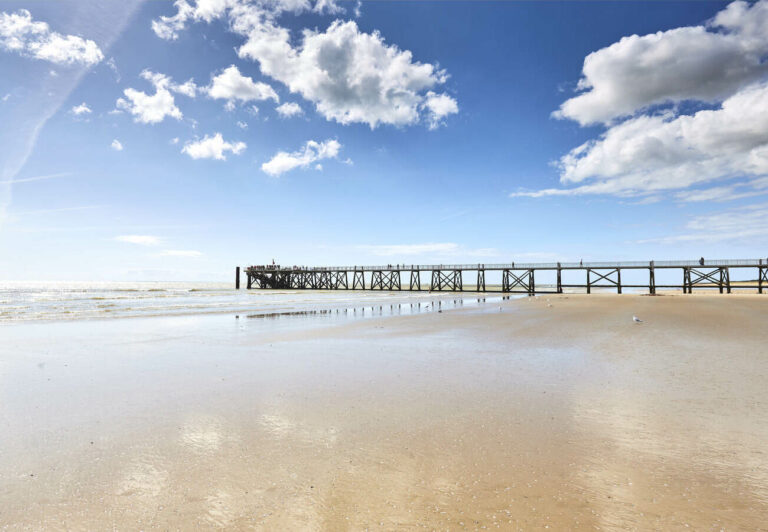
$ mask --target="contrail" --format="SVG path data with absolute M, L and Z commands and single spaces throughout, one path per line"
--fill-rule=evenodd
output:
M 0 181 L 0 184 L 15 184 L 56 178 L 69 176 L 72 175 L 72 172 L 63 172 L 61 173 L 51 174 L 26 178 L 18 179 L 12 179 L 8 180 Z

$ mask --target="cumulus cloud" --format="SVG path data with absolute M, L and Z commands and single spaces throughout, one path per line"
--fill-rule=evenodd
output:
M 580 86 L 585 92 L 563 103 L 557 115 L 583 123 L 606 122 L 605 132 L 571 150 L 556 162 L 563 188 L 516 192 L 511 195 L 534 197 L 605 194 L 623 197 L 643 197 L 643 201 L 671 198 L 681 201 L 721 201 L 763 194 L 768 170 L 768 64 L 762 59 L 768 51 L 768 0 L 761 0 L 753 5 L 735 1 L 720 12 L 705 26 L 679 28 L 642 37 L 628 37 L 587 57 Z M 695 106 L 661 106 L 683 100 L 700 102 Z
M 246 144 L 243 142 L 236 142 L 232 143 L 225 141 L 220 132 L 212 136 L 207 135 L 201 140 L 187 142 L 184 146 L 181 151 L 194 159 L 209 159 L 226 160 L 225 151 L 237 155 L 246 149 Z
M 378 31 L 370 34 L 361 32 L 354 21 L 334 21 L 324 33 L 305 29 L 300 47 L 292 47 L 288 30 L 268 22 L 256 28 L 247 28 L 240 22 L 234 22 L 234 27 L 247 34 L 247 40 L 238 50 L 239 56 L 257 61 L 263 73 L 285 84 L 289 89 L 315 104 L 317 111 L 327 119 L 336 121 L 342 124 L 365 123 L 374 128 L 381 123 L 401 126 L 413 124 L 421 120 L 420 109 L 425 100 L 425 91 L 446 81 L 448 75 L 431 64 L 414 62 L 411 52 L 386 43 Z
M 161 240 L 159 237 L 150 235 L 121 235 L 114 238 L 116 241 L 129 243 L 138 245 L 147 246 L 155 246 L 160 244 Z
M 85 102 L 84 102 L 79 105 L 75 106 L 72 107 L 71 111 L 73 114 L 78 116 L 84 114 L 90 114 L 92 111 Z
M 56 64 L 65 65 L 78 64 L 90 66 L 100 62 L 104 57 L 99 47 L 94 41 L 73 35 L 64 35 L 51 30 L 47 23 L 33 20 L 30 12 L 24 8 L 14 13 L 0 12 L 0 49 L 18 53 L 25 56 L 48 61 Z
M 699 111 L 691 115 L 645 115 L 630 119 L 613 126 L 597 139 L 577 147 L 561 158 L 558 164 L 563 184 L 578 184 L 578 187 L 567 189 L 549 189 L 532 192 L 518 192 L 512 195 L 536 197 L 556 195 L 609 194 L 627 197 L 644 195 L 699 186 L 718 180 L 744 178 L 758 186 L 764 182 L 759 179 L 768 174 L 768 82 L 747 87 L 725 100 L 719 109 Z M 717 199 L 718 192 L 729 192 L 723 187 L 710 191 L 711 199 Z
M 227 100 L 228 109 L 234 108 L 236 102 L 260 101 L 270 99 L 278 103 L 279 99 L 277 94 L 271 86 L 262 82 L 256 82 L 249 77 L 242 75 L 236 65 L 230 65 L 219 74 L 212 78 L 211 85 L 205 90 L 210 97 L 216 99 L 222 99 Z
M 115 139 L 114 139 L 111 144 L 111 148 L 117 151 L 121 151 L 123 150 L 123 146 L 121 142 L 119 140 Z
M 133 115 L 136 122 L 151 124 L 161 122 L 168 116 L 179 120 L 184 116 L 176 105 L 173 93 L 194 97 L 197 88 L 191 79 L 183 84 L 176 84 L 168 76 L 145 69 L 141 74 L 142 78 L 150 82 L 155 87 L 155 94 L 150 94 L 131 88 L 124 89 L 125 98 L 119 98 L 116 102 L 117 109 L 127 111 Z
M 428 115 L 427 119 L 429 124 L 429 129 L 434 130 L 442 124 L 445 117 L 449 115 L 458 113 L 458 105 L 455 99 L 445 94 L 439 94 L 429 91 L 426 95 L 425 101 L 423 105 L 428 111 Z
M 335 20 L 325 31 L 305 29 L 299 40 L 292 39 L 290 31 L 276 22 L 279 15 L 285 12 L 299 13 L 303 11 L 334 12 L 333 3 L 295 0 L 245 2 L 241 0 L 223 0 L 191 4 L 182 0 L 176 4 L 178 13 L 171 17 L 161 17 L 153 23 L 153 28 L 160 37 L 173 39 L 189 21 L 210 21 L 216 18 L 228 18 L 230 30 L 246 38 L 237 55 L 258 62 L 262 73 L 286 85 L 291 92 L 298 94 L 314 104 L 317 111 L 327 119 L 343 124 L 364 123 L 374 128 L 381 124 L 403 126 L 423 122 L 434 128 L 448 115 L 458 112 L 458 102 L 447 96 L 433 94 L 432 89 L 445 83 L 448 77 L 445 71 L 431 64 L 415 61 L 411 52 L 387 43 L 379 32 L 363 33 L 354 21 Z
M 284 118 L 288 118 L 294 116 L 300 115 L 304 112 L 297 103 L 293 102 L 287 102 L 275 108 L 280 116 Z
M 284 173 L 299 167 L 306 168 L 313 163 L 323 159 L 336 158 L 341 150 L 342 146 L 337 140 L 330 139 L 323 142 L 309 141 L 299 150 L 291 153 L 280 151 L 267 162 L 262 164 L 261 169 L 270 176 L 276 177 Z
M 743 86 L 763 78 L 768 72 L 768 63 L 764 59 L 768 51 L 768 2 L 762 0 L 752 5 L 741 1 L 732 3 L 719 13 L 706 25 L 678 28 L 642 36 L 634 35 L 626 37 L 611 45 L 590 54 L 584 60 L 583 75 L 578 85 L 581 93 L 563 103 L 554 116 L 576 120 L 583 125 L 599 122 L 608 122 L 617 117 L 625 116 L 652 105 L 689 100 L 717 102 L 735 93 Z

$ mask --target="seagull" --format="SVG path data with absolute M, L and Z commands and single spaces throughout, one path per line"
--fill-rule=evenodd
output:
M 632 315 L 634 316 L 632 318 L 634 322 L 638 323 L 642 323 L 644 321 L 642 320 L 636 316 Z

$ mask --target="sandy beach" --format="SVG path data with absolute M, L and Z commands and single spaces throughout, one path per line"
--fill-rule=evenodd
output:
M 768 511 L 768 328 L 768 299 L 758 295 L 622 296 L 597 294 L 520 298 L 402 316 L 312 315 L 256 320 L 230 314 L 11 324 L 0 327 L 0 529 L 169 529 L 214 528 L 275 530 L 532 529 L 658 529 L 765 530 Z

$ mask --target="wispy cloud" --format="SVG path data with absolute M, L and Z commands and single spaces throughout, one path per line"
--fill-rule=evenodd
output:
M 106 205 L 92 205 L 88 206 L 82 206 L 68 207 L 45 209 L 17 212 L 11 213 L 12 216 L 22 216 L 42 214 L 61 212 L 76 211 L 97 209 L 106 207 Z
M 158 255 L 163 256 L 179 257 L 196 258 L 202 256 L 202 252 L 194 250 L 164 250 Z
M 768 238 L 768 203 L 763 203 L 692 217 L 685 225 L 685 231 L 677 235 L 641 240 L 637 243 L 679 244 L 689 242 L 715 242 L 743 240 L 749 239 L 750 243 L 765 242 Z
M 115 237 L 114 240 L 122 242 L 145 246 L 156 246 L 161 243 L 162 239 L 156 236 L 148 235 L 121 235 Z
M 392 256 L 422 256 L 426 255 L 439 256 L 476 257 L 480 256 L 485 257 L 493 257 L 501 255 L 498 249 L 492 248 L 467 248 L 456 243 L 422 243 L 420 244 L 371 245 L 359 245 L 358 249 L 377 256 L 387 257 Z

